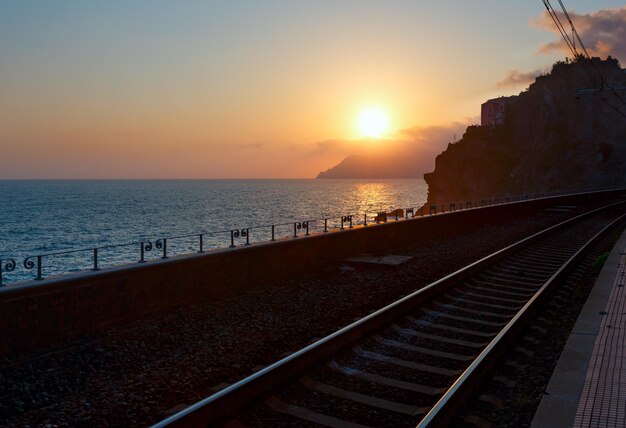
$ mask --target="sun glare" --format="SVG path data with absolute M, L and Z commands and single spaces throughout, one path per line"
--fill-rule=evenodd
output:
M 388 131 L 389 125 L 389 118 L 386 111 L 378 107 L 368 107 L 359 114 L 357 121 L 357 126 L 359 134 L 364 137 L 377 138 L 381 137 Z

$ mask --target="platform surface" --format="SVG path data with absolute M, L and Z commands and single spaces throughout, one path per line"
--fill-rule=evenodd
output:
M 363 255 L 344 259 L 342 262 L 353 265 L 370 265 L 374 266 L 376 265 L 387 266 L 391 267 L 400 266 L 414 258 L 410 256 L 391 255 L 381 256 L 376 256 Z

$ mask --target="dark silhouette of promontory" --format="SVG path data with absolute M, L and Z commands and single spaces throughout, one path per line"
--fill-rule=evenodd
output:
M 549 74 L 536 78 L 529 88 L 506 105 L 504 123 L 494 126 L 469 126 L 461 140 L 453 144 L 437 157 L 434 171 L 423 175 L 429 187 L 428 203 L 466 200 L 494 196 L 626 185 L 626 70 L 621 69 L 618 61 L 610 57 L 605 60 L 580 58 L 572 62 L 557 62 Z
M 383 178 L 421 178 L 425 172 L 432 168 L 433 162 L 433 153 L 422 153 L 419 149 L 415 149 L 381 155 L 377 154 L 351 155 L 332 168 L 318 174 L 317 178 L 353 178 L 360 179 Z

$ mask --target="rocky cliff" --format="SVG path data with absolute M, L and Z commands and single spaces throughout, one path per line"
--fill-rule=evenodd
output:
M 606 60 L 595 59 L 555 64 L 549 74 L 539 77 L 507 107 L 504 124 L 496 127 L 469 126 L 462 139 L 437 156 L 434 171 L 423 175 L 429 187 L 428 204 L 507 195 L 616 186 L 626 184 L 626 104 L 626 91 L 605 90 L 594 93 L 577 96 L 579 90 L 593 88 L 592 78 L 599 82 L 599 73 L 604 77 L 604 87 L 626 87 L 626 71 L 620 68 L 618 61 L 610 58 Z

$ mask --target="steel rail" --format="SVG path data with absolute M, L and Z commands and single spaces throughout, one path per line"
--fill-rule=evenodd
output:
M 350 344 L 356 342 L 372 332 L 388 325 L 420 304 L 431 301 L 465 279 L 513 253 L 552 233 L 600 212 L 626 203 L 622 201 L 597 208 L 547 228 L 497 251 L 454 272 L 404 297 L 288 356 L 212 395 L 155 424 L 152 428 L 176 427 L 180 426 L 191 427 L 207 426 L 211 421 L 228 416 L 238 408 L 262 394 L 284 384 L 294 376 L 306 370 Z M 429 413 L 429 420 L 440 420 L 444 413 L 438 410 L 439 415 Z M 462 385 L 467 385 L 467 381 L 457 382 L 450 387 L 460 391 Z M 448 407 L 440 400 L 432 410 Z M 507 332 L 512 330 L 516 323 L 511 322 L 505 327 Z M 503 342 L 501 338 L 504 334 L 498 334 L 492 341 Z M 561 275 L 554 274 L 548 282 L 552 283 Z M 486 355 L 483 351 L 481 361 L 487 362 Z M 569 267 L 575 260 L 573 256 L 567 263 Z M 524 314 L 528 313 L 528 302 L 524 307 Z M 479 372 L 474 368 L 468 375 Z M 453 402 L 446 392 L 447 401 Z M 522 315 L 517 315 L 514 319 L 519 320 Z M 557 272 L 566 272 L 563 267 Z M 580 255 L 582 250 L 578 250 L 576 255 Z M 585 244 L 583 248 L 587 248 L 589 244 Z M 539 299 L 533 298 L 533 303 Z M 489 349 L 493 348 L 490 343 Z
M 505 349 L 514 338 L 520 326 L 531 317 L 538 307 L 550 292 L 554 285 L 566 276 L 580 259 L 588 252 L 590 248 L 615 226 L 626 218 L 626 213 L 613 221 L 590 239 L 556 271 L 493 339 L 470 365 L 450 387 L 417 426 L 416 428 L 436 427 L 443 427 L 448 426 L 462 402 L 480 381 L 479 378 Z

